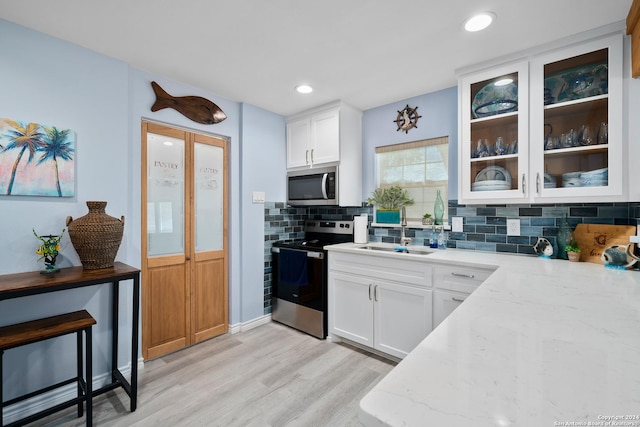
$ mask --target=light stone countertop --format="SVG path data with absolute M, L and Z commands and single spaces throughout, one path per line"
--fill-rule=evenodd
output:
M 433 262 L 499 267 L 488 279 L 360 401 L 360 419 L 365 426 L 518 426 L 522 426 L 619 425 L 640 427 L 640 272 L 615 270 L 596 264 L 487 252 L 445 249 L 426 256 L 370 251 L 364 253 L 374 256 L 410 258 Z M 346 243 L 326 247 L 331 251 L 363 253 L 358 244 Z

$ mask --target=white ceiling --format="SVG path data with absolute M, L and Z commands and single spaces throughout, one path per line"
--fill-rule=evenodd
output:
M 10 21 L 77 44 L 126 62 L 135 68 L 174 79 L 238 102 L 245 102 L 280 114 L 286 115 L 339 99 L 363 110 L 456 85 L 454 70 L 625 19 L 633 0 L 420 0 L 409 2 L 382 0 L 101 0 L 0 0 L 0 17 Z M 465 19 L 478 11 L 493 11 L 498 19 L 489 29 L 479 33 L 467 33 L 461 28 Z M 303 96 L 293 91 L 294 86 L 304 81 L 315 87 L 313 94 Z M 187 92 L 172 95 L 193 95 Z

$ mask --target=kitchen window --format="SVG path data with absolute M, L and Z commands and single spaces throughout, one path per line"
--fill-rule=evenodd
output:
M 420 221 L 425 213 L 429 213 L 433 216 L 437 190 L 440 190 L 445 207 L 444 220 L 448 219 L 448 136 L 386 146 L 376 147 L 376 163 L 377 187 L 386 187 L 397 185 L 406 190 L 409 196 L 415 200 L 415 204 L 406 208 L 408 221 Z

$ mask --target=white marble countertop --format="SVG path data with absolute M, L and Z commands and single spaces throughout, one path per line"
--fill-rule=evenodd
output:
M 426 261 L 499 266 L 492 275 L 378 384 L 360 402 L 360 420 L 367 426 L 523 426 L 622 425 L 640 427 L 640 272 L 615 270 L 596 264 L 464 250 L 446 249 L 427 255 L 398 254 L 375 251 L 376 256 L 412 257 Z M 354 243 L 329 246 L 330 250 L 362 253 Z

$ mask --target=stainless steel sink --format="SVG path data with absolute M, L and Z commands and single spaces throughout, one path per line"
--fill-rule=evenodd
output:
M 403 254 L 424 255 L 428 255 L 434 252 L 424 248 L 425 249 L 415 246 L 413 246 L 399 247 L 400 246 L 394 247 L 376 246 L 370 245 L 357 247 L 359 248 L 357 249 L 373 251 L 378 251 L 394 253 Z

